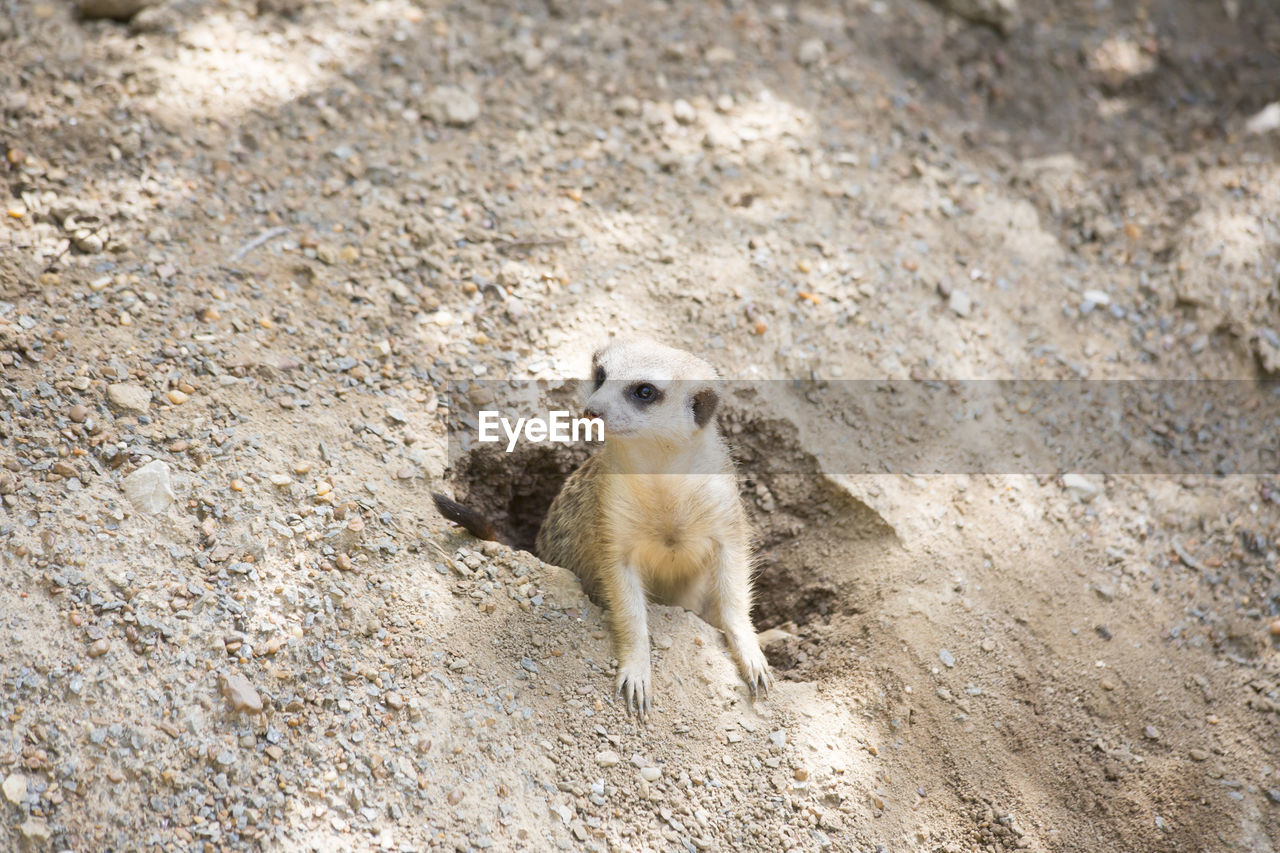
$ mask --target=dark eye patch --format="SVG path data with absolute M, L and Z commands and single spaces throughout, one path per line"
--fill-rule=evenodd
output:
M 627 390 L 627 397 L 638 406 L 647 406 L 661 401 L 664 395 L 662 391 L 650 382 L 639 382 L 630 386 Z
M 602 385 L 606 378 L 606 371 L 601 365 L 595 365 L 593 376 L 594 384 L 594 388 L 598 390 Z

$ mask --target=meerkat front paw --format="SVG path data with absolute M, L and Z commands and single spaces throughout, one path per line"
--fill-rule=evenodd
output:
M 750 637 L 737 644 L 736 650 L 741 674 L 748 687 L 753 698 L 767 695 L 772 684 L 772 678 L 766 657 L 760 648 L 756 637 L 753 632 Z
M 625 699 L 630 713 L 637 714 L 642 721 L 651 709 L 651 666 L 647 656 L 643 659 L 620 664 L 616 682 L 619 699 Z

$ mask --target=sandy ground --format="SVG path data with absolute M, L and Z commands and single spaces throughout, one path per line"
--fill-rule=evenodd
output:
M 459 389 L 492 393 L 494 379 L 531 376 L 557 402 L 609 334 L 645 333 L 702 353 L 732 379 L 1211 378 L 1260 381 L 1280 369 L 1280 135 L 1245 128 L 1280 89 L 1280 16 L 1269 2 L 1026 2 L 1007 38 L 918 2 L 715 3 L 176 0 L 122 23 L 82 20 L 69 2 L 7 0 L 0 21 L 0 167 L 8 190 L 0 236 L 0 618 L 1 845 L 39 849 L 501 850 L 1272 851 L 1280 842 L 1279 481 L 1275 475 L 1146 477 L 1111 472 L 830 473 L 822 450 L 855 434 L 734 399 L 724 413 L 761 538 L 757 618 L 778 683 L 767 701 L 751 702 L 715 632 L 687 612 L 653 609 L 657 711 L 643 728 L 616 705 L 606 624 L 567 572 L 451 529 L 431 508 L 430 489 L 465 494 L 519 534 L 579 454 L 536 451 L 449 459 L 444 428 Z

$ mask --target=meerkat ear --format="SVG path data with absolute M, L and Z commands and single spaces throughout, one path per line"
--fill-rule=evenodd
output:
M 692 407 L 695 423 L 700 428 L 706 426 L 711 420 L 718 405 L 718 395 L 712 388 L 705 388 L 692 395 Z

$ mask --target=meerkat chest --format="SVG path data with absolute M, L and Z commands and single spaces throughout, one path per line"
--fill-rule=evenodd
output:
M 623 559 L 628 559 L 655 581 L 700 572 L 716 559 L 726 527 L 728 502 L 736 499 L 736 493 L 725 491 L 724 484 L 709 476 L 677 475 L 646 477 L 627 475 L 615 495 L 618 526 L 614 532 L 614 540 L 622 552 Z

